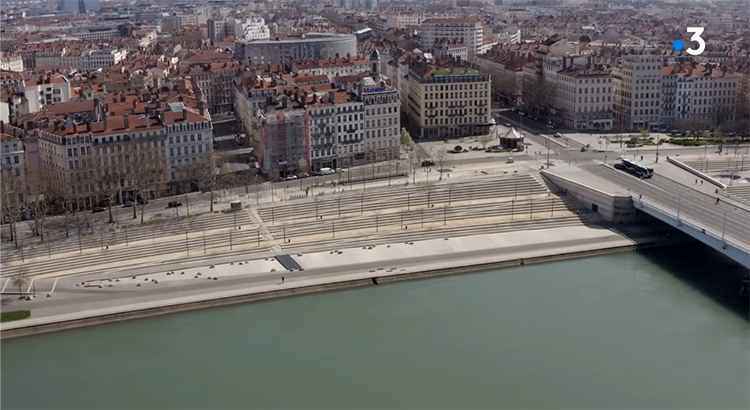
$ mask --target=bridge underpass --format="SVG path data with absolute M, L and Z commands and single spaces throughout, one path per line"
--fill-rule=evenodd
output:
M 750 269 L 750 211 L 721 200 L 717 202 L 716 198 L 659 175 L 649 179 L 639 179 L 625 172 L 601 164 L 580 166 L 581 168 L 611 183 L 628 190 L 637 209 L 677 228 L 731 258 L 744 267 Z

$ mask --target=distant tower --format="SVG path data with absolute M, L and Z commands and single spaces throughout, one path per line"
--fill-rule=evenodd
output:
M 371 74 L 374 76 L 379 76 L 380 74 L 380 63 L 381 61 L 380 54 L 377 50 L 373 50 L 373 51 L 370 56 L 371 68 Z
M 78 12 L 81 14 L 86 14 L 86 5 L 84 1 L 85 0 L 78 0 Z

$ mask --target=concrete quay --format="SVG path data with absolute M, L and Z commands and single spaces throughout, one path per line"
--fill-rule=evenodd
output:
M 3 301 L 6 310 L 27 309 L 32 311 L 31 318 L 0 325 L 0 338 L 5 339 L 190 310 L 318 292 L 375 285 L 396 281 L 514 266 L 657 246 L 682 240 L 680 236 L 650 225 L 626 227 L 627 232 L 608 229 L 600 226 L 582 226 L 487 234 L 464 237 L 453 237 L 288 255 L 283 264 L 281 257 L 244 261 L 240 259 L 223 264 L 207 265 L 182 270 L 163 267 L 161 271 L 148 274 L 103 273 L 82 278 L 59 278 L 54 281 L 50 297 L 38 297 L 29 301 L 9 298 Z M 36 290 L 44 293 L 46 285 L 39 283 Z M 291 272 L 287 268 L 289 264 L 298 267 Z

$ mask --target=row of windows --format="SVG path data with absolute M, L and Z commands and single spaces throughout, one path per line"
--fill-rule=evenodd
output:
M 482 90 L 488 90 L 490 84 L 486 83 L 469 83 L 467 84 L 460 84 L 438 85 L 431 85 L 425 86 L 425 92 L 451 91 L 459 91 Z

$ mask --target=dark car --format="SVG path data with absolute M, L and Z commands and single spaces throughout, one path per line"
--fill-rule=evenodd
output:
M 149 203 L 149 201 L 148 200 L 141 197 L 140 196 L 137 200 L 137 203 L 140 205 L 144 205 Z
M 132 207 L 134 206 L 134 202 L 132 201 L 126 201 L 125 203 L 124 201 L 123 207 Z
M 168 203 L 168 207 L 173 208 L 177 207 L 182 206 L 182 203 L 178 201 L 171 201 Z
M 615 163 L 614 166 L 614 168 L 619 170 L 623 170 L 625 169 L 623 165 L 620 163 Z
M 431 160 L 424 160 L 421 162 L 421 166 L 424 167 L 434 166 L 435 164 L 435 162 Z
M 92 210 L 93 213 L 98 213 L 106 211 L 107 210 L 103 207 L 97 206 L 98 207 L 94 207 Z

